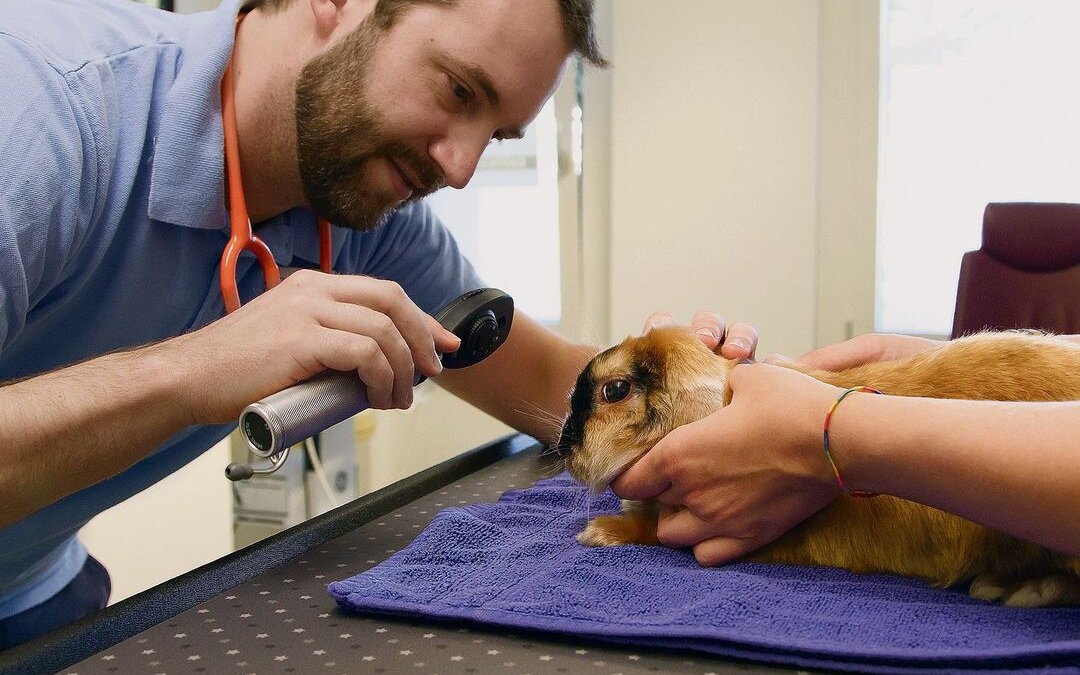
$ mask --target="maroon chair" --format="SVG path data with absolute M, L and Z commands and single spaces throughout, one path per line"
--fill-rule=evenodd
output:
M 1052 203 L 989 203 L 984 212 L 982 245 L 979 250 L 965 253 L 961 266 L 952 334 L 953 338 L 987 329 L 1035 328 L 1062 334 L 1080 334 L 1080 204 Z

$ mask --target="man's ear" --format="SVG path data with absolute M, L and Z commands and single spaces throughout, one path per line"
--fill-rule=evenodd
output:
M 314 22 L 316 33 L 319 37 L 324 39 L 329 38 L 342 21 L 344 9 L 348 0 L 308 0 Z

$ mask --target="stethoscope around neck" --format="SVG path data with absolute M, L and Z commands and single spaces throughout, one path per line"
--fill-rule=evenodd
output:
M 254 234 L 245 199 L 240 165 L 232 67 L 230 62 L 224 73 L 221 87 L 223 128 L 225 145 L 225 173 L 228 191 L 230 222 L 230 236 L 222 255 L 219 273 L 220 285 L 227 313 L 234 311 L 241 305 L 237 284 L 236 269 L 240 254 L 246 250 L 254 254 L 262 268 L 265 286 L 267 290 L 277 285 L 281 279 L 279 268 L 269 248 L 264 241 Z M 330 223 L 318 216 L 316 224 L 320 241 L 320 270 L 326 273 L 332 273 L 332 244 Z
M 262 270 L 266 291 L 277 285 L 281 282 L 280 270 L 268 245 L 254 233 L 244 195 L 240 162 L 232 64 L 230 61 L 224 72 L 221 85 L 222 119 L 225 150 L 225 174 L 228 191 L 230 226 L 230 237 L 223 251 L 219 269 L 219 281 L 226 314 L 236 310 L 241 306 L 236 269 L 240 254 L 247 250 L 255 255 Z M 289 452 L 287 447 L 266 458 L 271 462 L 267 468 L 244 464 L 230 464 L 226 469 L 226 475 L 232 479 L 239 480 L 258 474 L 270 474 L 276 472 L 287 460 Z M 320 270 L 325 273 L 332 273 L 332 243 L 330 222 L 318 216 L 316 223 L 320 242 Z

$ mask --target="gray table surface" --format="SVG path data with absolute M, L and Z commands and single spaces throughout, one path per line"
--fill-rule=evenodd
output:
M 60 672 L 84 675 L 107 673 L 257 673 L 411 673 L 420 674 L 493 673 L 504 674 L 587 673 L 599 675 L 643 673 L 691 673 L 703 675 L 752 671 L 763 673 L 791 672 L 761 666 L 728 662 L 689 652 L 662 652 L 641 648 L 626 648 L 568 638 L 452 624 L 370 618 L 340 612 L 326 590 L 326 584 L 367 570 L 408 544 L 442 508 L 497 499 L 504 490 L 525 487 L 550 473 L 551 461 L 534 450 L 506 458 L 431 493 L 275 568 Z

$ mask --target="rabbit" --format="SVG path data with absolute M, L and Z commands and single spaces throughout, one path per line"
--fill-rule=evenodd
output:
M 842 494 L 830 504 L 771 543 L 743 558 L 747 561 L 837 567 L 860 573 L 889 573 L 921 579 L 939 588 L 970 582 L 970 596 L 1016 606 L 1080 605 L 1080 559 L 1014 538 L 940 510 L 887 495 L 866 499 Z M 556 447 L 571 476 L 599 492 L 675 427 L 706 417 L 732 400 L 727 375 L 739 363 L 714 354 L 686 328 L 667 327 L 628 339 L 594 357 L 580 374 L 570 396 L 570 409 Z M 1038 332 L 986 332 L 950 341 L 941 348 L 896 361 L 872 363 L 836 372 L 817 370 L 792 362 L 782 364 L 837 387 L 869 386 L 890 395 L 1001 401 L 1080 401 L 1080 345 Z M 659 545 L 656 534 L 658 509 L 654 503 L 623 501 L 622 514 L 593 517 L 577 539 L 586 546 Z

